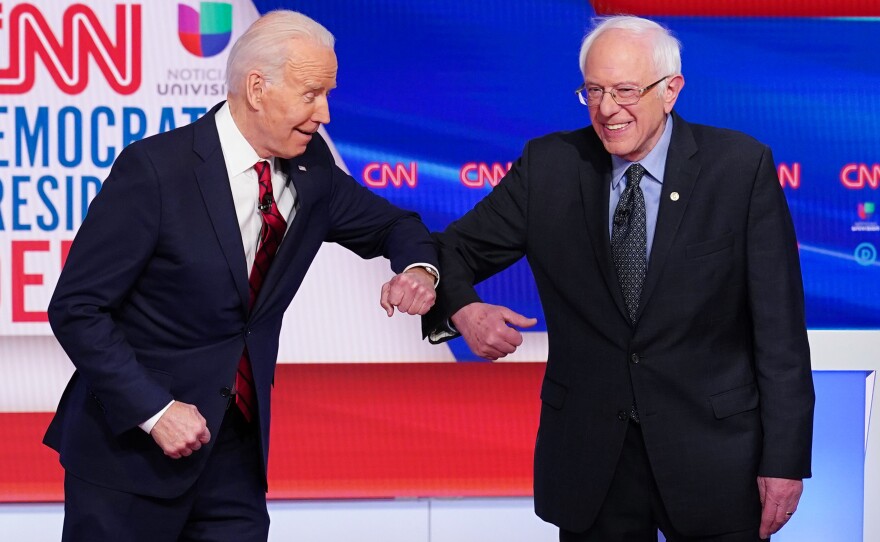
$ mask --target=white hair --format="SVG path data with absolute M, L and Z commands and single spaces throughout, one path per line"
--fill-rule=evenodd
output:
M 307 40 L 332 49 L 335 43 L 335 38 L 324 26 L 305 15 L 291 10 L 275 10 L 257 19 L 234 44 L 227 59 L 226 78 L 228 92 L 233 95 L 243 93 L 247 74 L 251 70 L 258 69 L 268 81 L 281 78 L 283 68 L 289 57 L 290 40 L 295 39 Z
M 677 75 L 681 73 L 681 44 L 671 33 L 667 28 L 651 20 L 632 16 L 614 16 L 595 19 L 593 27 L 583 40 L 581 46 L 579 56 L 579 67 L 586 80 L 586 62 L 589 51 L 596 39 L 606 31 L 614 29 L 627 31 L 637 36 L 646 36 L 650 38 L 653 49 L 653 61 L 659 76 L 666 76 Z M 658 93 L 665 91 L 667 80 L 658 85 Z

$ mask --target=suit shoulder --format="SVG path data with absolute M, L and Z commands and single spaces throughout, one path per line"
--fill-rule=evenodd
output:
M 740 152 L 751 152 L 762 153 L 769 148 L 768 146 L 749 134 L 736 130 L 725 128 L 699 124 L 688 124 L 696 142 L 703 149 L 709 149 L 715 147 L 722 149 L 735 149 Z
M 191 150 L 197 137 L 204 137 L 215 138 L 219 144 L 215 119 L 215 115 L 224 102 L 220 102 L 195 121 L 175 128 L 168 131 L 155 134 L 129 144 L 126 148 L 132 147 L 143 152 L 151 153 L 156 152 L 179 152 L 184 149 Z
M 206 122 L 214 123 L 213 116 L 205 116 L 192 123 L 133 142 L 122 149 L 114 161 L 108 180 L 115 178 L 129 182 L 135 178 L 141 181 L 151 179 L 160 185 L 174 185 L 184 175 L 192 171 L 193 167 L 204 161 L 196 150 L 200 127 L 204 127 Z M 218 137 L 215 145 L 207 145 L 216 152 L 221 152 Z M 212 156 L 210 151 L 203 156 Z M 200 132 L 204 135 L 205 129 Z
M 581 145 L 585 142 L 595 139 L 595 132 L 590 125 L 576 130 L 562 131 L 552 132 L 529 140 L 528 144 L 538 146 L 552 146 Z
M 588 126 L 580 129 L 568 131 L 559 131 L 551 133 L 529 140 L 526 145 L 526 150 L 532 154 L 557 156 L 572 153 L 580 155 L 586 150 L 594 149 L 598 151 L 597 145 L 601 148 L 601 143 L 592 127 Z
M 160 162 L 167 161 L 169 153 L 180 153 L 183 149 L 192 150 L 195 137 L 194 122 L 168 131 L 155 134 L 128 144 L 120 153 L 120 158 L 133 153 L 159 158 Z M 195 122 L 201 122 L 207 119 L 203 118 Z

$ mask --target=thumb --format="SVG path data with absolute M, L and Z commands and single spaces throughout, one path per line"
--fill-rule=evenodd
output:
M 502 316 L 506 322 L 516 327 L 523 328 L 529 328 L 534 326 L 538 323 L 536 318 L 528 318 L 507 308 L 502 311 Z

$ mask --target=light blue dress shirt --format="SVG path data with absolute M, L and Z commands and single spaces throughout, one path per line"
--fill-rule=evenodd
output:
M 654 148 L 639 162 L 647 171 L 640 184 L 644 196 L 646 209 L 647 257 L 649 263 L 658 213 L 668 151 L 671 139 L 673 121 L 671 116 L 667 115 L 666 125 L 663 133 Z M 609 239 L 612 233 L 614 213 L 626 185 L 625 171 L 634 163 L 612 154 L 612 163 L 611 186 L 609 201 Z

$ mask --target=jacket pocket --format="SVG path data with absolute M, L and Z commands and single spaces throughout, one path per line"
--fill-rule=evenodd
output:
M 711 396 L 710 400 L 716 419 L 721 419 L 757 408 L 759 404 L 759 396 L 756 382 Z
M 550 379 L 545 377 L 542 385 L 540 397 L 542 401 L 551 407 L 558 410 L 561 409 L 564 403 L 568 388 Z
M 689 245 L 686 248 L 686 257 L 689 259 L 694 259 L 712 254 L 723 250 L 734 245 L 734 236 L 731 232 L 721 237 Z

